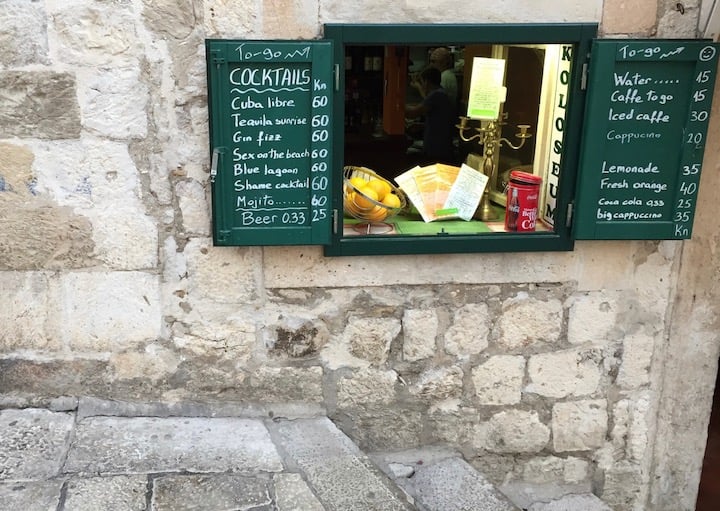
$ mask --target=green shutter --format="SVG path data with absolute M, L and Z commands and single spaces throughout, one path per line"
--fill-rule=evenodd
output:
M 260 245 L 327 244 L 330 240 L 332 221 L 331 201 L 332 179 L 332 102 L 333 80 L 332 43 L 325 41 L 272 41 L 206 40 L 210 122 L 213 234 L 215 245 Z
M 586 111 L 573 232 L 576 239 L 682 239 L 690 237 L 702 163 L 720 45 L 698 40 L 602 40 L 594 42 L 590 62 Z

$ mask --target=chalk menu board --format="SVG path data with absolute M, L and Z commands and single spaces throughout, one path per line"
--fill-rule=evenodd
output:
M 267 245 L 324 244 L 329 242 L 331 227 L 332 96 L 333 85 L 332 47 L 329 41 L 254 41 L 206 40 L 212 162 L 211 173 L 213 209 L 213 232 L 215 245 Z
M 691 234 L 718 57 L 718 45 L 702 41 L 658 40 L 633 41 L 623 40 L 594 41 L 588 80 L 588 91 L 573 235 L 577 239 L 686 239 Z

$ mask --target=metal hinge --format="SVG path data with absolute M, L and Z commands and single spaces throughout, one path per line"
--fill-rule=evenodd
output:
M 581 83 L 581 90 L 587 90 L 588 72 L 589 62 L 585 61 L 582 66 Z
M 334 68 L 333 73 L 334 77 L 335 89 L 336 92 L 340 90 L 340 65 L 338 64 L 334 64 Z
M 566 227 L 571 227 L 573 218 L 574 203 L 570 202 L 567 207 L 566 214 Z
M 338 232 L 338 224 L 339 214 L 337 209 L 333 209 L 333 234 L 337 234 Z

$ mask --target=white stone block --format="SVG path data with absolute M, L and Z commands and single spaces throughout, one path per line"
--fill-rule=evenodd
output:
M 343 340 L 352 355 L 375 365 L 386 363 L 388 357 L 391 343 L 398 335 L 401 329 L 401 322 L 394 318 L 351 317 L 342 335 Z
M 536 299 L 523 292 L 505 301 L 502 306 L 502 315 L 499 320 L 500 336 L 497 343 L 508 349 L 515 349 L 542 343 L 554 343 L 559 339 L 563 320 L 563 305 L 558 299 L 540 300 Z
M 182 216 L 182 223 L 185 233 L 207 236 L 211 234 L 210 229 L 211 222 L 209 209 L 210 205 L 207 199 L 205 190 L 202 184 L 196 181 L 181 181 L 176 184 L 175 188 Z
M 618 325 L 618 315 L 621 310 L 621 306 L 618 302 L 619 294 L 610 292 L 593 292 L 585 294 L 579 294 L 572 297 L 568 318 L 568 341 L 573 344 L 593 343 L 598 344 L 604 344 L 619 337 L 622 331 Z
M 557 403 L 553 406 L 552 417 L 553 444 L 555 452 L 582 451 L 596 449 L 602 446 L 608 429 L 607 401 L 603 400 L 587 400 Z
M 629 389 L 634 389 L 649 384 L 650 372 L 655 346 L 655 340 L 654 336 L 645 334 L 641 332 L 632 335 L 626 336 L 623 341 L 622 363 L 621 363 L 617 378 L 617 382 L 622 388 Z
M 90 272 L 76 272 L 60 275 L 60 294 L 59 301 L 62 311 L 57 320 L 57 327 L 64 340 L 73 351 L 101 353 L 115 351 L 137 343 L 155 340 L 161 335 L 161 316 L 159 276 L 141 272 L 114 272 L 110 273 Z
M 357 406 L 364 406 L 370 404 L 389 404 L 393 402 L 395 395 L 395 385 L 397 381 L 397 372 L 370 368 L 366 368 L 355 372 L 339 379 L 337 386 L 337 405 L 342 408 L 353 408 Z
M 254 247 L 213 247 L 211 240 L 207 239 L 191 239 L 184 248 L 189 280 L 188 287 L 189 299 L 191 303 L 196 304 L 203 301 L 208 302 L 208 308 L 214 303 L 237 304 L 255 303 L 259 298 L 259 288 L 260 270 L 262 266 L 262 254 L 261 249 Z
M 521 401 L 523 380 L 525 371 L 525 359 L 521 356 L 498 355 L 490 358 L 484 363 L 472 369 L 472 378 L 478 403 L 482 405 L 503 405 L 516 404 Z
M 140 199 L 141 188 L 137 170 L 125 144 L 89 138 L 74 141 L 39 143 L 34 150 L 35 158 L 33 169 L 37 182 L 37 193 L 61 205 L 73 207 L 76 213 L 88 218 L 93 226 L 93 238 L 96 244 L 95 255 L 113 269 L 128 270 L 152 268 L 156 266 L 158 249 L 156 221 L 146 215 L 145 208 Z
M 492 452 L 503 453 L 532 453 L 542 451 L 546 446 L 550 438 L 550 429 L 540 421 L 537 412 L 533 411 L 513 410 L 507 410 L 494 415 L 488 422 L 486 432 L 486 449 Z
M 425 310 L 421 310 L 409 309 L 404 312 L 402 323 L 403 339 L 403 359 L 407 361 L 416 361 L 432 357 L 435 353 L 436 349 L 436 337 L 438 333 L 438 318 L 437 311 L 431 309 Z
M 526 392 L 538 394 L 547 397 L 561 398 L 571 396 L 577 397 L 593 394 L 598 388 L 602 374 L 599 365 L 602 359 L 602 354 L 597 350 L 568 350 L 559 352 L 534 355 L 529 358 L 528 365 L 528 374 L 530 382 L 525 389 Z
M 147 86 L 141 81 L 138 66 L 130 67 L 82 68 L 76 72 L 79 104 L 82 114 L 83 127 L 96 135 L 113 139 L 136 139 L 145 137 L 147 133 L 148 118 L 146 111 L 149 95 Z
M 17 350 L 38 350 L 57 351 L 63 348 L 62 339 L 48 326 L 48 318 L 51 313 L 51 282 L 52 274 L 43 272 L 15 272 L 5 271 L 0 273 L 0 305 L 0 352 L 5 353 Z
M 445 351 L 460 358 L 465 358 L 483 352 L 488 346 L 488 339 L 490 319 L 487 304 L 467 304 L 455 311 L 451 325 L 445 334 Z
M 142 43 L 137 34 L 137 20 L 134 6 L 131 2 L 89 3 L 83 0 L 47 1 L 47 10 L 52 20 L 48 30 L 50 46 L 56 50 L 51 54 L 55 61 L 77 66 L 100 67 L 111 65 L 126 67 L 138 64 L 139 58 L 143 53 Z
M 417 381 L 410 389 L 411 393 L 422 398 L 437 401 L 442 401 L 461 397 L 462 389 L 463 372 L 460 367 L 453 366 L 449 367 L 438 367 L 432 368 L 422 373 Z

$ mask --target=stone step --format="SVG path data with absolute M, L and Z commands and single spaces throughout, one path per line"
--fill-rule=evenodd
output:
M 425 511 L 521 511 L 480 473 L 453 451 L 440 448 L 428 448 L 394 453 L 374 454 L 371 457 L 395 482 L 402 489 L 413 498 L 418 510 Z
M 407 496 L 397 488 L 387 476 L 341 431 L 326 417 L 321 418 L 274 421 L 267 426 L 290 470 L 297 469 L 304 477 L 327 511 L 409 511 L 415 509 L 408 501 Z

